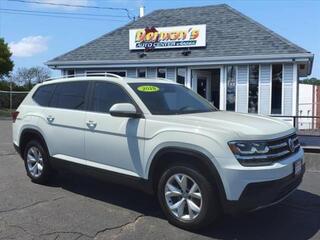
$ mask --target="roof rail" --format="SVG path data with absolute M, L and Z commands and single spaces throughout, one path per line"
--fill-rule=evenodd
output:
M 78 74 L 68 75 L 64 75 L 57 77 L 49 78 L 44 81 L 48 81 L 58 79 L 72 78 L 77 77 L 108 77 L 112 77 L 117 78 L 123 80 L 123 77 L 120 76 L 116 74 L 106 72 L 103 72 L 99 73 L 92 73 Z

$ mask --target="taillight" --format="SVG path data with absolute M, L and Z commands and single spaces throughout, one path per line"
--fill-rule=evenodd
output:
M 19 112 L 17 111 L 11 113 L 12 117 L 13 124 L 15 122 L 18 116 Z

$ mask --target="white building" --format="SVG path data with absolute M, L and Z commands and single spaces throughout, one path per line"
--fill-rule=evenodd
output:
M 92 74 L 109 72 L 128 77 L 143 77 L 151 78 L 164 77 L 185 85 L 209 100 L 218 108 L 222 110 L 280 116 L 290 116 L 298 114 L 298 83 L 299 77 L 305 77 L 311 73 L 313 62 L 313 54 L 286 39 L 227 5 L 222 5 L 157 10 L 86 44 L 76 49 L 50 60 L 45 64 L 54 69 L 60 69 L 63 75 L 84 74 Z
M 299 92 L 298 115 L 301 116 L 316 116 L 320 117 L 319 113 L 320 111 L 320 95 L 319 93 L 320 87 L 318 86 L 307 84 L 301 84 L 300 82 L 299 87 Z M 306 129 L 319 128 L 319 120 L 314 119 L 310 118 L 300 118 L 298 121 L 298 128 L 301 129 Z

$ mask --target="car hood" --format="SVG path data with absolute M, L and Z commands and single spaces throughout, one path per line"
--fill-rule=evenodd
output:
M 291 134 L 296 131 L 291 124 L 281 120 L 269 117 L 253 114 L 248 114 L 220 111 L 212 112 L 169 116 L 168 117 L 167 121 L 178 123 L 176 124 L 190 125 L 192 128 L 200 130 L 225 132 L 226 133 L 232 133 L 238 137 L 242 140 L 251 139 L 271 139 Z

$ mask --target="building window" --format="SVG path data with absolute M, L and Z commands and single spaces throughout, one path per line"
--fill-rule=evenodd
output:
M 272 83 L 271 110 L 271 114 L 281 114 L 282 102 L 282 76 L 283 68 L 282 64 L 273 64 L 272 67 Z
M 186 73 L 186 68 L 177 68 L 176 73 L 176 82 L 180 84 L 185 85 Z
M 235 107 L 236 91 L 236 67 L 234 66 L 227 66 L 227 75 L 226 100 L 226 110 L 231 111 L 235 111 Z
M 259 65 L 249 65 L 249 91 L 248 108 L 248 112 L 251 113 L 258 113 L 258 97 L 259 79 Z
M 140 78 L 146 78 L 146 69 L 144 68 L 138 68 L 137 71 L 137 77 Z
M 160 78 L 166 78 L 166 68 L 157 68 L 157 77 Z
M 122 77 L 126 77 L 126 72 L 124 71 L 107 71 L 107 73 L 115 74 Z
M 66 71 L 66 73 L 67 77 L 74 77 L 75 73 L 75 70 L 74 69 L 70 69 Z
M 99 77 L 106 75 L 106 73 L 116 74 L 117 75 L 122 77 L 126 77 L 126 71 L 87 71 L 86 74 L 88 76 L 101 76 Z

